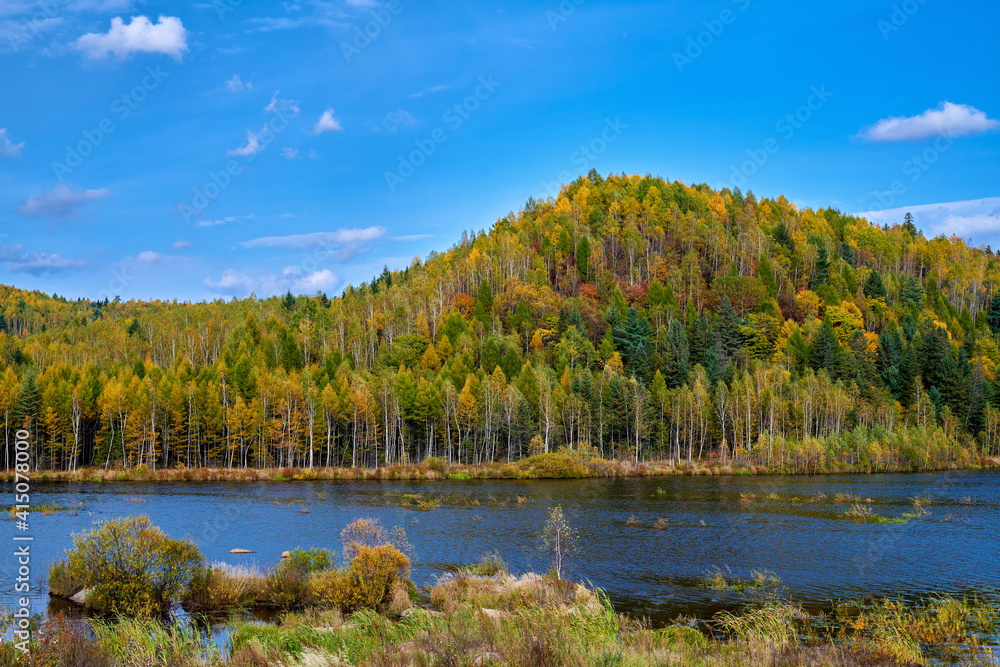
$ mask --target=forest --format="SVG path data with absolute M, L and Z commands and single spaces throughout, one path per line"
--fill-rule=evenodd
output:
M 15 466 L 15 431 L 28 429 L 32 470 L 75 470 L 79 468 L 179 468 L 376 467 L 415 464 L 432 457 L 459 464 L 506 463 L 548 451 L 630 461 L 726 461 L 790 469 L 918 469 L 973 464 L 1000 453 L 1000 289 L 1000 265 L 990 247 L 972 248 L 959 238 L 926 238 L 909 215 L 899 225 L 881 227 L 831 209 L 799 209 L 788 201 L 637 175 L 599 175 L 593 170 L 546 200 L 528 199 L 523 209 L 498 219 L 489 231 L 465 232 L 455 246 L 345 289 L 342 294 L 184 302 L 76 300 L 0 285 L 0 415 L 3 421 L 3 466 Z

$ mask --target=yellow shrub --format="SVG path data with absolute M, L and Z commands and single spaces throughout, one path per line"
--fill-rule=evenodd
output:
M 352 611 L 362 608 L 375 608 L 380 606 L 390 597 L 396 583 L 409 572 L 410 561 L 404 554 L 391 545 L 383 545 L 372 548 L 368 547 L 358 547 L 347 576 L 347 585 L 341 586 L 337 606 L 346 611 Z
M 309 584 L 309 596 L 312 602 L 325 606 L 341 607 L 346 595 L 347 590 L 351 584 L 350 572 L 346 570 L 329 570 L 311 577 Z
M 93 531 L 73 535 L 74 548 L 69 554 L 64 573 L 90 589 L 87 605 L 111 614 L 149 616 L 159 614 L 174 600 L 187 594 L 191 582 L 203 569 L 203 558 L 192 541 L 170 539 L 145 516 L 106 521 Z

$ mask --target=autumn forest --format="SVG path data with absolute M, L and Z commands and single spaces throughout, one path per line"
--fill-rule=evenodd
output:
M 370 468 L 419 463 L 430 457 L 461 464 L 504 463 L 551 451 L 594 459 L 768 466 L 776 470 L 915 469 L 974 465 L 1000 453 L 1000 262 L 989 248 L 971 248 L 959 238 L 927 238 L 910 217 L 888 228 L 829 209 L 800 210 L 786 200 L 635 175 L 600 176 L 594 171 L 563 188 L 557 199 L 531 200 L 484 231 L 465 233 L 453 248 L 383 273 L 332 298 L 324 294 L 192 303 L 72 300 L 0 285 L 0 415 L 4 429 L 3 466 L 14 467 L 14 431 L 23 427 L 31 431 L 32 469 L 217 467 L 252 468 L 347 466 Z

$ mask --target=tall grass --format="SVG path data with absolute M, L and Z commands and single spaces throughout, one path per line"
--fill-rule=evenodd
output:
M 724 611 L 717 615 L 718 624 L 732 636 L 742 641 L 772 647 L 785 647 L 796 639 L 795 619 L 802 614 L 801 610 L 791 605 L 773 602 L 760 607 L 747 610 L 740 614 Z
M 529 573 L 521 576 L 450 576 L 436 586 L 432 599 L 435 610 L 413 610 L 401 615 L 363 608 L 346 618 L 337 611 L 311 611 L 287 614 L 279 625 L 265 625 L 239 620 L 232 622 L 225 651 L 214 648 L 194 624 L 167 625 L 151 620 L 70 622 L 55 616 L 37 637 L 30 657 L 19 657 L 0 644 L 0 663 L 6 667 L 298 667 L 317 665 L 354 665 L 361 667 L 468 665 L 525 665 L 550 667 L 680 665 L 769 667 L 773 665 L 893 665 L 939 663 L 977 664 L 984 654 L 983 638 L 998 631 L 998 608 L 980 599 L 936 597 L 909 606 L 895 601 L 840 604 L 828 615 L 810 616 L 793 604 L 772 600 L 733 612 L 722 612 L 706 622 L 680 619 L 664 628 L 652 629 L 648 623 L 618 615 L 603 592 Z M 231 576 L 254 574 L 218 568 Z M 516 604 L 518 590 L 529 594 Z

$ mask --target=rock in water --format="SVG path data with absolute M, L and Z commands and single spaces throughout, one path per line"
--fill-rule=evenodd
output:
M 82 605 L 86 605 L 87 600 L 89 596 L 89 589 L 84 589 L 69 598 L 69 600 L 75 603 Z
M 246 554 L 257 553 L 254 551 L 244 549 L 236 548 L 235 548 L 230 550 L 229 554 Z
M 290 556 L 290 552 L 288 551 L 284 551 L 281 555 L 282 560 L 283 559 L 291 557 Z

